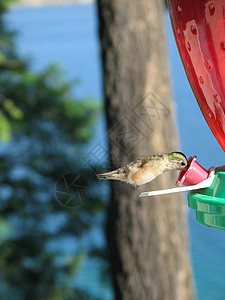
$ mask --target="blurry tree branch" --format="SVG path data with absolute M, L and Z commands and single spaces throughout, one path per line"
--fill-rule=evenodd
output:
M 65 192 L 60 193 L 60 201 L 57 201 L 56 192 L 60 192 L 59 178 L 70 171 L 74 179 L 79 178 L 79 184 L 84 192 L 93 187 L 95 183 L 92 170 L 89 165 L 82 164 L 80 155 L 84 146 L 88 144 L 92 137 L 94 124 L 101 108 L 94 101 L 87 99 L 74 99 L 71 91 L 73 84 L 64 80 L 60 70 L 55 66 L 51 66 L 39 73 L 32 72 L 26 59 L 22 58 L 18 55 L 14 41 L 14 33 L 8 30 L 4 20 L 4 15 L 11 1 L 3 0 L 0 4 L 0 138 L 0 197 L 1 201 L 0 220 L 0 299 L 75 299 L 94 299 L 85 291 L 81 291 L 71 283 L 79 269 L 80 264 L 88 254 L 86 249 L 80 249 L 79 244 L 80 238 L 91 231 L 93 225 L 102 224 L 102 214 L 104 206 L 99 189 L 95 188 L 88 196 L 87 201 L 79 207 L 66 208 L 66 203 L 70 200 Z M 64 240 L 69 240 L 78 247 L 74 250 L 66 253 L 63 249 Z M 96 246 L 92 245 L 88 251 L 96 251 Z M 77 194 L 73 201 L 82 201 Z

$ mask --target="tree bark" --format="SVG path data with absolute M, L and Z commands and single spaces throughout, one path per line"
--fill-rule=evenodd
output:
M 171 98 L 171 94 L 166 51 L 166 40 L 164 24 L 164 16 L 165 4 L 164 0 L 98 0 L 99 23 L 104 77 L 104 90 L 108 132 L 109 147 L 113 163 L 112 168 L 122 166 L 139 157 L 160 153 L 167 153 L 178 150 L 178 145 L 173 102 Z M 172 187 L 176 181 L 178 173 L 168 172 L 145 186 L 137 189 L 120 182 L 111 182 L 111 199 L 108 213 L 107 230 L 107 238 L 110 254 L 112 274 L 116 299 L 128 299 L 189 300 L 193 299 L 192 281 L 187 239 L 186 214 L 186 204 L 182 195 L 168 195 L 151 198 L 139 198 L 139 194 L 143 191 Z

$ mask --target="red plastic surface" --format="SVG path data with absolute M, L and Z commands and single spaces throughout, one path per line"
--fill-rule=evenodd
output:
M 193 156 L 195 157 L 190 157 L 188 160 L 188 166 L 180 172 L 178 180 L 176 184 L 178 186 L 182 185 L 183 184 L 187 186 L 194 185 L 195 185 L 203 181 L 208 178 L 209 174 L 209 172 L 203 168 L 200 164 L 198 164 L 196 160 L 197 156 Z
M 168 0 L 169 9 L 171 18 L 172 25 L 177 45 L 188 79 L 201 110 L 211 130 L 225 152 L 225 0 L 216 0 L 212 1 L 200 0 Z

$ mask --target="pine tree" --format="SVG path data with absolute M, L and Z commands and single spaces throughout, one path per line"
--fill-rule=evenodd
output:
M 88 299 L 88 294 L 74 287 L 71 282 L 85 257 L 86 253 L 78 248 L 70 253 L 61 247 L 66 239 L 78 245 L 80 238 L 91 230 L 91 226 L 100 222 L 98 217 L 104 206 L 98 189 L 90 190 L 94 184 L 93 169 L 81 160 L 81 151 L 91 138 L 96 118 L 99 113 L 99 107 L 94 101 L 75 99 L 71 96 L 72 84 L 65 81 L 60 71 L 54 66 L 50 66 L 40 73 L 30 72 L 29 63 L 18 55 L 14 41 L 14 33 L 8 30 L 4 20 L 4 15 L 11 1 L 3 0 L 0 4 L 0 137 L 0 196 L 1 200 L 0 217 L 0 299 Z M 91 252 L 96 248 L 90 248 Z

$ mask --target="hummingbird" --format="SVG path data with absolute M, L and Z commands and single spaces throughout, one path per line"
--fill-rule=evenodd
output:
M 114 180 L 118 180 L 130 184 L 135 188 L 139 186 L 147 183 L 153 180 L 160 175 L 166 171 L 173 170 L 181 170 L 185 168 L 188 164 L 187 158 L 183 153 L 179 152 L 174 152 L 167 154 L 161 154 L 163 155 L 158 154 L 150 156 L 142 157 L 131 162 L 125 166 L 117 169 L 113 171 L 100 174 L 97 174 L 97 178 L 101 180 L 108 180 L 106 179 Z

